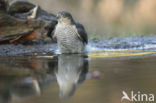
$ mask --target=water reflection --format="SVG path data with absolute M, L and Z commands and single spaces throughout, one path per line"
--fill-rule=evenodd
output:
M 0 83 L 1 81 L 0 88 L 0 103 L 10 103 L 10 101 L 14 98 L 20 98 L 18 99 L 27 98 L 33 96 L 41 95 L 40 94 L 40 90 L 39 83 L 35 78 L 29 77 L 22 78 L 10 77 L 3 78 L 1 77 Z
M 88 71 L 88 63 L 84 58 L 83 56 L 76 54 L 72 54 L 74 55 L 59 55 L 58 60 L 58 70 L 57 68 L 55 75 L 56 73 L 57 82 L 59 86 L 60 91 L 59 93 L 61 98 L 64 98 L 72 96 L 74 93 L 77 85 L 81 83 L 85 80 L 86 76 L 86 74 Z
M 53 58 L 47 56 L 43 58 L 41 56 L 36 58 L 29 58 L 25 57 L 23 58 L 19 57 L 15 58 L 8 58 L 4 59 L 0 58 L 0 103 L 52 103 L 50 102 L 59 103 L 84 103 L 82 102 L 89 103 L 120 103 L 123 95 L 121 91 L 125 91 L 129 96 L 132 90 L 136 93 L 139 91 L 142 93 L 148 93 L 156 94 L 156 82 L 155 84 L 156 72 L 155 68 L 156 66 L 156 56 L 142 56 L 128 57 L 94 58 L 89 58 L 89 73 L 88 70 L 88 62 L 84 56 L 74 54 L 76 55 L 59 55 Z M 128 101 L 124 100 L 123 103 L 129 103 Z M 87 81 L 85 79 L 87 73 Z M 62 98 L 69 98 L 67 99 L 59 99 Z
M 81 84 L 85 79 L 88 71 L 88 61 L 84 59 L 86 58 L 84 56 L 75 54 L 73 55 L 60 55 L 52 59 L 36 58 L 29 59 L 19 58 L 14 60 L 8 59 L 6 59 L 0 60 L 0 103 L 9 103 L 14 100 L 20 100 L 36 96 L 42 96 L 42 91 L 50 84 L 57 81 L 59 88 L 59 94 L 61 98 L 65 98 L 69 97 L 73 95 L 76 89 L 77 85 Z

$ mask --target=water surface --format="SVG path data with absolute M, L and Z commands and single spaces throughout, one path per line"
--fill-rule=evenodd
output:
M 127 92 L 129 96 L 131 91 L 144 93 L 149 94 L 151 93 L 156 95 L 156 59 L 155 52 L 137 51 L 131 51 L 97 51 L 89 54 L 89 56 L 75 54 L 71 55 L 51 55 L 25 56 L 3 57 L 0 58 L 0 103 L 121 103 L 121 97 L 123 96 L 122 91 Z M 130 102 L 124 99 L 123 103 L 128 103 Z

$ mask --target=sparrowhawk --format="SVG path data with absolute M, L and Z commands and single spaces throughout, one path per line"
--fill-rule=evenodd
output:
M 56 38 L 58 45 L 58 47 L 61 53 L 83 53 L 85 51 L 85 47 L 88 42 L 88 39 L 87 34 L 85 30 L 85 29 L 82 24 L 75 22 L 73 18 L 70 13 L 63 11 L 62 12 L 58 12 L 57 17 L 58 23 L 55 28 L 54 33 L 53 38 Z

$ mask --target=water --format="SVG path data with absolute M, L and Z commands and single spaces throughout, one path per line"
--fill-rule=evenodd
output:
M 129 51 L 125 50 L 126 51 L 97 51 L 91 52 L 88 56 L 75 54 L 71 55 L 43 55 L 29 56 L 31 55 L 24 56 L 2 57 L 0 59 L 0 103 L 121 103 L 122 91 L 125 91 L 129 96 L 132 90 L 136 93 L 139 91 L 142 93 L 150 94 L 151 93 L 156 95 L 156 81 L 155 83 L 156 75 L 156 59 L 155 52 L 148 51 L 144 51 L 130 50 Z M 130 102 L 124 99 L 123 103 L 128 103 Z

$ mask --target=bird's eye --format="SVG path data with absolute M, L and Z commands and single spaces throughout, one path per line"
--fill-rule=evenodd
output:
M 66 15 L 66 14 L 62 14 L 62 15 L 65 19 Z

